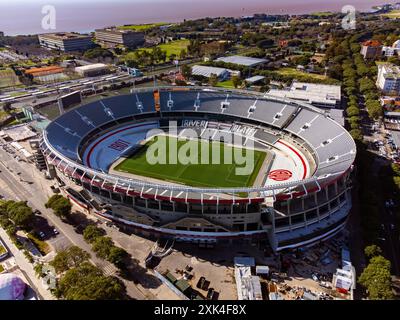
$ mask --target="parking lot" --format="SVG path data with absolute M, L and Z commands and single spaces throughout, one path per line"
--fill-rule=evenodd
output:
M 263 251 L 252 245 L 242 245 L 236 244 L 231 246 L 219 244 L 214 248 L 199 248 L 196 244 L 175 243 L 173 252 L 169 255 L 163 258 L 159 264 L 155 269 L 159 272 L 163 274 L 168 271 L 178 280 L 182 278 L 188 281 L 192 288 L 198 291 L 205 297 L 206 297 L 210 288 L 214 291 L 214 299 L 223 300 L 237 300 L 237 292 L 234 271 L 234 257 L 239 256 L 253 256 L 259 264 L 265 264 Z M 203 289 L 197 287 L 200 277 L 204 277 L 206 282 Z
M 272 272 L 268 286 L 275 285 L 279 294 L 286 300 L 323 300 L 344 299 L 349 297 L 339 293 L 332 287 L 332 280 L 336 269 L 341 267 L 341 259 L 340 252 L 342 247 L 346 245 L 346 236 L 342 235 L 327 242 L 321 243 L 313 247 L 282 255 L 282 263 L 280 272 L 275 268 L 271 268 Z

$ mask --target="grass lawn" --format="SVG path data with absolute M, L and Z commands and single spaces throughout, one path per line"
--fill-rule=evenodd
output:
M 162 22 L 158 23 L 145 24 L 135 25 L 129 25 L 119 26 L 118 29 L 123 30 L 143 31 L 147 30 L 151 28 L 158 27 L 169 24 L 167 23 Z
M 1 120 L 8 117 L 9 115 L 7 112 L 3 111 L 0 110 L 0 120 Z
M 238 148 L 229 147 L 225 144 L 218 142 L 213 142 L 194 140 L 181 140 L 174 137 L 159 136 L 154 139 L 149 141 L 137 152 L 116 166 L 115 170 L 122 172 L 183 184 L 195 187 L 248 187 L 253 185 L 266 156 L 265 152 L 255 150 L 253 156 L 247 148 L 241 150 L 243 156 L 247 155 L 254 165 L 250 174 L 246 175 L 237 175 L 236 168 L 244 168 L 244 164 L 235 163 L 234 152 L 240 152 Z M 198 162 L 198 164 L 192 163 L 184 164 L 180 163 L 174 164 L 169 163 L 169 153 L 170 145 L 176 143 L 179 156 L 181 152 Z M 166 164 L 152 164 L 147 161 L 146 155 L 148 150 L 153 154 L 158 157 L 158 152 L 153 151 L 162 143 L 166 143 Z M 219 151 L 221 164 L 212 164 L 212 155 L 217 155 Z M 230 153 L 232 161 L 231 163 L 224 164 L 224 156 Z M 207 153 L 209 164 L 200 164 L 208 161 L 201 161 L 202 157 L 207 160 Z M 149 148 L 157 142 L 159 142 L 150 149 Z M 178 157 L 182 163 L 182 157 Z M 185 154 L 183 150 L 187 150 Z
M 382 16 L 387 17 L 392 19 L 396 19 L 400 18 L 400 10 L 393 10 L 387 13 L 381 14 Z
M 49 246 L 46 242 L 39 239 L 33 235 L 29 233 L 27 235 L 28 237 L 34 244 L 43 256 L 47 255 L 50 251 L 50 247 Z
M 19 81 L 18 77 L 17 77 L 12 69 L 3 69 L 5 70 L 0 70 L 0 88 L 10 87 L 11 86 L 17 86 L 21 84 Z
M 315 80 L 327 82 L 334 84 L 339 82 L 335 80 L 324 75 L 303 72 L 298 70 L 294 68 L 282 68 L 278 70 L 277 69 L 276 73 L 283 76 L 289 76 L 294 78 L 297 80 L 305 82 Z
M 234 88 L 234 86 L 232 80 L 225 80 L 227 81 L 219 82 L 217 83 L 216 87 L 229 88 Z
M 3 266 L 1 264 L 0 266 L 0 272 L 1 274 L 4 270 Z
M 7 252 L 3 245 L 0 244 L 0 256 L 6 253 Z
M 182 49 L 186 50 L 190 42 L 190 41 L 185 39 L 183 40 L 178 40 L 169 42 L 169 43 L 157 45 L 160 48 L 167 53 L 167 59 L 173 54 L 174 54 L 178 57 Z M 150 51 L 153 49 L 151 48 L 142 48 L 137 50 L 141 51 Z M 128 53 L 126 57 L 129 57 L 127 56 L 133 53 Z

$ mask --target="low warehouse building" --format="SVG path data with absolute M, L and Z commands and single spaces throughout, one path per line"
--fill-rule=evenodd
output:
M 95 63 L 97 64 L 93 64 L 77 67 L 76 66 L 75 71 L 79 74 L 84 77 L 90 77 L 97 76 L 105 74 L 109 72 L 109 68 L 107 65 L 100 63 Z

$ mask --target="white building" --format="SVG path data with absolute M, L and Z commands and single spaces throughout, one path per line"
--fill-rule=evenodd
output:
M 77 67 L 76 66 L 75 71 L 79 74 L 84 77 L 88 77 L 97 76 L 105 74 L 109 71 L 109 67 L 106 65 L 101 63 L 97 63 L 95 64 L 91 64 L 83 66 Z
M 235 273 L 235 277 L 237 288 L 238 300 L 262 300 L 262 293 L 261 289 L 260 278 L 251 274 L 251 267 L 255 267 L 255 259 L 251 257 L 234 257 Z
M 382 64 L 378 66 L 378 75 L 376 83 L 377 87 L 385 94 L 389 94 L 398 95 L 400 94 L 400 67 L 392 64 Z
M 230 74 L 229 70 L 224 68 L 213 67 L 207 66 L 196 65 L 192 67 L 192 75 L 203 76 L 203 77 L 210 78 L 212 74 L 216 75 L 219 80 L 224 80 L 229 78 Z
M 382 49 L 382 54 L 385 56 L 389 57 L 393 56 L 398 55 L 400 49 L 398 48 L 386 46 L 383 46 Z
M 242 56 L 226 56 L 228 57 L 223 57 L 216 59 L 217 63 L 219 61 L 226 63 L 236 64 L 237 65 L 249 67 L 255 67 L 261 65 L 262 65 L 268 62 L 268 61 L 269 60 L 250 57 Z
M 393 46 L 383 46 L 382 49 L 382 54 L 389 57 L 391 56 L 400 55 L 400 40 L 396 40 L 392 45 Z
M 347 295 L 352 300 L 354 299 L 353 294 L 356 287 L 356 274 L 355 269 L 351 262 L 350 257 L 350 253 L 348 249 L 342 248 L 341 256 L 342 260 L 342 269 L 337 269 L 335 274 L 334 274 L 332 283 L 334 288 L 339 292 Z
M 326 85 L 300 82 L 294 81 L 290 87 L 282 90 L 278 89 L 271 89 L 268 93 L 273 96 L 292 99 L 309 103 L 317 107 L 324 108 L 340 108 L 341 102 L 341 87 L 337 85 Z

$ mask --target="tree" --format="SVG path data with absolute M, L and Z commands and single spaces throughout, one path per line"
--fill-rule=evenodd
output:
M 363 139 L 362 131 L 359 129 L 354 129 L 350 130 L 350 133 L 353 138 L 354 139 L 360 141 L 364 140 Z
M 209 85 L 212 86 L 216 86 L 216 85 L 218 82 L 218 78 L 216 74 L 211 74 L 209 78 Z
M 370 259 L 374 257 L 378 256 L 382 254 L 382 251 L 380 247 L 376 245 L 371 245 L 366 247 L 365 246 L 364 252 L 367 258 Z
M 96 240 L 95 239 L 104 235 L 105 235 L 105 231 L 101 228 L 99 228 L 92 224 L 90 224 L 85 228 L 83 232 L 83 236 L 86 242 L 92 243 Z
M 24 228 L 29 228 L 34 219 L 34 215 L 31 208 L 24 202 L 7 201 L 6 206 L 6 211 L 9 219 L 13 221 L 15 225 Z
M 124 265 L 124 262 L 127 257 L 128 257 L 128 253 L 122 248 L 115 246 L 113 246 L 110 250 L 107 260 L 114 264 L 117 267 L 121 269 Z
M 7 102 L 5 103 L 4 103 L 3 107 L 3 111 L 4 111 L 8 113 L 12 110 L 12 106 L 11 102 Z
M 232 76 L 231 81 L 232 79 L 233 86 L 236 88 L 241 85 L 242 81 L 241 80 L 238 76 Z
M 100 236 L 102 237 L 97 237 L 92 244 L 92 248 L 98 257 L 109 260 L 108 259 L 111 249 L 114 245 L 112 239 L 109 237 Z
M 190 66 L 188 65 L 183 65 L 181 69 L 182 74 L 186 79 L 190 79 L 190 78 L 192 75 L 192 70 Z
M 54 267 L 57 273 L 62 273 L 72 268 L 80 266 L 84 262 L 88 261 L 90 258 L 90 254 L 77 246 L 73 246 L 69 248 L 61 251 L 57 253 L 57 254 L 53 260 L 50 264 Z
M 113 49 L 115 50 L 114 51 L 116 55 L 121 55 L 123 52 L 122 48 L 117 47 Z
M 391 166 L 391 168 L 393 172 L 396 176 L 400 176 L 400 165 L 396 163 L 392 163 Z
M 371 91 L 375 89 L 375 85 L 373 81 L 368 78 L 362 78 L 360 81 L 360 90 L 362 93 L 366 93 L 367 91 Z
M 53 196 L 49 198 L 48 202 L 45 204 L 46 208 L 51 208 L 55 214 L 61 218 L 64 218 L 68 216 L 71 212 L 72 206 L 68 198 L 66 198 L 61 195 L 53 195 Z
M 97 267 L 88 262 L 84 262 L 79 266 L 68 270 L 59 282 L 56 292 L 56 295 L 61 298 L 68 300 L 120 300 L 125 298 L 126 294 L 126 288 L 120 280 L 114 277 L 104 276 L 101 270 Z
M 378 119 L 382 114 L 382 108 L 378 100 L 371 100 L 367 99 L 365 103 L 369 116 L 374 119 Z
M 381 299 L 392 299 L 393 295 L 391 287 L 390 261 L 381 256 L 376 256 L 371 258 L 369 263 L 362 273 L 359 278 L 359 283 L 367 289 L 369 298 L 374 300 Z
M 175 59 L 176 61 L 176 54 L 172 53 L 171 55 L 170 53 L 169 59 L 172 63 Z
M 101 59 L 108 58 L 113 58 L 114 56 L 112 52 L 106 49 L 99 47 L 91 49 L 90 49 L 86 51 L 85 50 L 84 57 L 88 59 L 92 59 L 101 58 Z
M 274 42 L 274 40 L 272 39 L 264 39 L 259 41 L 258 41 L 256 45 L 257 47 L 261 49 L 265 49 L 270 47 L 273 46 Z
M 180 52 L 179 57 L 180 60 L 184 60 L 185 59 L 187 55 L 187 51 L 184 49 L 183 48 Z
M 358 116 L 360 114 L 360 110 L 356 107 L 350 106 L 352 107 L 347 108 L 346 111 L 346 112 L 349 117 Z

